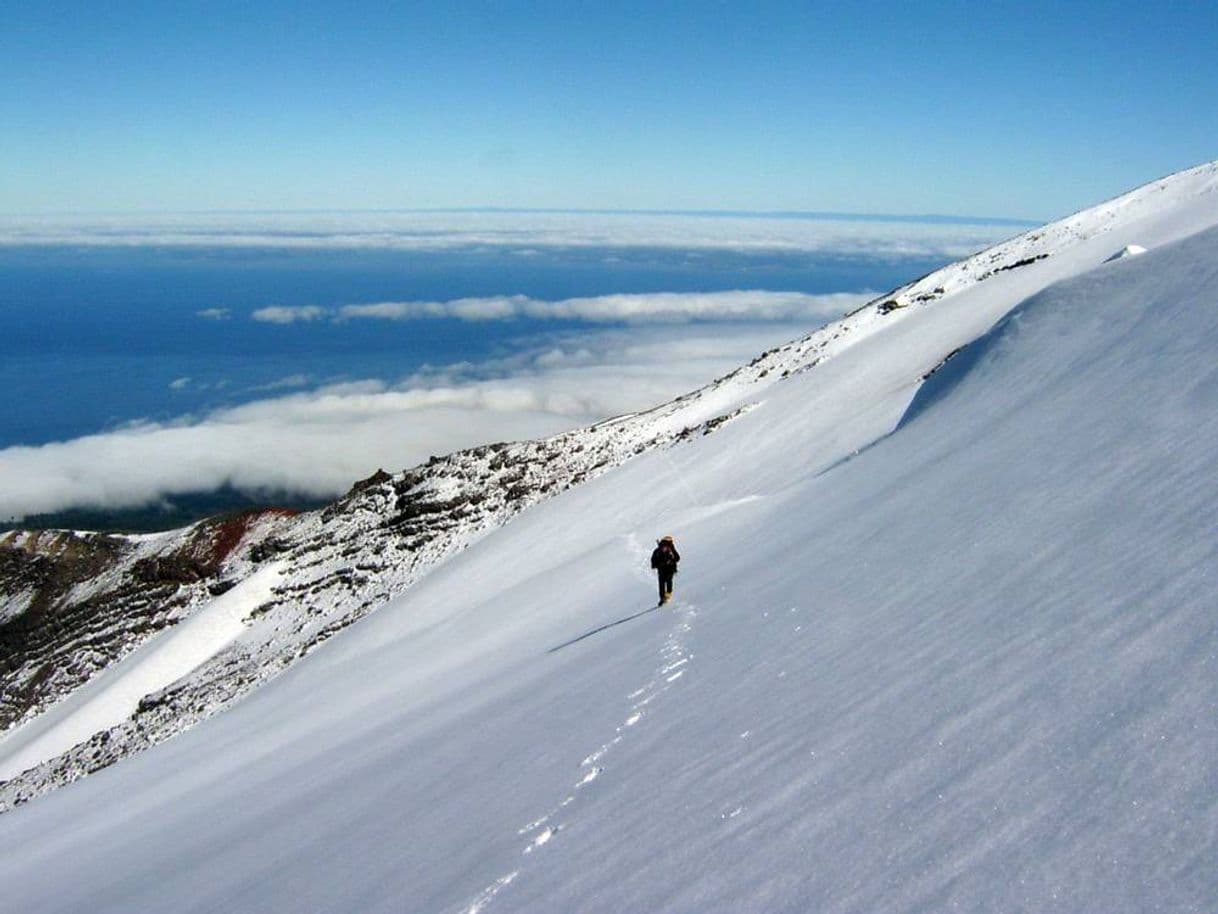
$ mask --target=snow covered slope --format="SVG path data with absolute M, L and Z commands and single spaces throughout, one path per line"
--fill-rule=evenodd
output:
M 451 455 L 393 476 L 379 471 L 329 508 L 297 517 L 273 513 L 214 519 L 171 535 L 139 539 L 65 533 L 0 535 L 0 727 L 11 728 L 0 737 L 0 812 L 162 741 L 221 711 L 405 589 L 419 577 L 529 506 L 647 452 L 714 431 L 757 404 L 771 386 L 805 370 L 819 372 L 823 458 L 831 461 L 888 431 L 912 386 L 951 349 L 976 337 L 1021 297 L 1108 258 L 1102 254 L 1126 236 L 1162 243 L 1207 219 L 1215 170 L 1205 166 L 1143 188 L 942 269 L 669 404 L 541 441 L 490 445 Z M 205 648 L 186 652 L 210 659 L 139 697 L 134 712 L 115 724 L 116 705 L 85 708 L 74 691 L 89 681 L 85 695 L 99 691 L 94 680 L 162 629 L 206 612 L 217 594 L 247 579 L 272 557 L 282 561 L 282 574 L 269 599 L 243 618 L 234 638 L 215 655 Z M 834 358 L 878 334 L 888 334 L 902 350 L 876 356 L 859 384 L 830 364 Z M 35 719 L 71 694 L 74 726 L 53 727 L 66 709 Z M 892 337 L 891 328 L 928 309 L 936 318 L 919 318 L 918 331 Z M 80 742 L 86 720 L 107 726 Z M 845 409 L 852 421 L 822 421 Z M 43 751 L 30 754 L 32 728 Z M 853 388 L 844 395 L 836 385 L 842 379 Z
M 228 710 L 173 740 L 0 817 L 0 882 L 14 911 L 100 911 L 1208 911 L 1218 902 L 1218 632 L 1212 520 L 1218 509 L 1218 169 L 1207 165 L 929 276 L 695 396 L 699 416 L 737 415 L 713 433 L 657 447 L 517 515 Z M 684 556 L 675 605 L 656 611 L 646 559 L 654 537 L 672 532 Z M 638 423 L 688 425 L 680 404 Z M 1147 253 L 1104 262 L 1135 243 Z

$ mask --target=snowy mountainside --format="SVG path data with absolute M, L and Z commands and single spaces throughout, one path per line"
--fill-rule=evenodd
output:
M 732 417 L 731 413 L 701 421 L 699 396 L 676 406 L 655 411 L 643 421 L 631 416 L 539 442 L 490 445 L 452 454 L 395 476 L 379 471 L 329 508 L 296 517 L 285 512 L 254 513 L 198 524 L 178 533 L 133 537 L 58 532 L 9 534 L 0 539 L 0 556 L 13 570 L 2 580 L 8 596 L 2 633 L 10 643 L 2 708 L 14 731 L 0 746 L 0 808 L 97 769 L 175 733 L 233 701 L 409 585 L 419 574 L 530 504 L 659 444 L 708 433 Z M 135 650 L 167 627 L 183 623 L 272 562 L 280 571 L 270 594 L 247 609 L 245 630 L 212 655 L 203 656 L 187 678 L 171 680 L 125 705 L 99 711 L 82 743 L 78 726 L 66 730 L 54 755 L 26 750 L 20 725 L 37 720 L 32 731 L 57 726 L 55 703 L 104 670 L 140 662 Z
M 174 735 L 252 691 L 339 631 L 395 597 L 528 506 L 578 485 L 651 452 L 650 466 L 670 467 L 684 450 L 696 450 L 707 469 L 717 467 L 722 498 L 699 509 L 707 518 L 750 501 L 740 493 L 794 485 L 824 472 L 894 430 L 923 377 L 1027 297 L 1051 284 L 1094 268 L 1128 245 L 1156 247 L 1194 233 L 1215 221 L 1216 169 L 1211 165 L 1175 176 L 1018 238 L 911 283 L 820 331 L 759 357 L 751 365 L 668 405 L 540 442 L 490 446 L 449 456 L 398 475 L 377 474 L 326 511 L 251 520 L 257 531 L 196 580 L 174 581 L 166 594 L 140 592 L 141 610 L 167 625 L 178 625 L 269 564 L 278 568 L 269 599 L 250 607 L 241 631 L 185 675 L 166 681 L 132 703 L 74 707 L 75 729 L 56 719 L 56 701 L 100 667 L 121 679 L 120 657 L 137 662 L 156 626 L 123 623 L 120 611 L 108 616 L 111 595 L 129 586 L 148 558 L 171 559 L 198 529 L 153 541 L 101 546 L 122 554 L 106 575 L 73 585 L 56 608 L 74 608 L 82 599 L 106 606 L 97 635 L 61 650 L 51 668 L 77 665 L 77 680 L 46 680 L 47 658 L 37 653 L 3 674 L 32 697 L 13 719 L 25 722 L 0 741 L 1 778 L 0 801 L 10 806 Z M 19 568 L 21 574 L 0 579 L 6 595 L 2 634 L 45 594 L 29 581 L 29 568 L 54 554 L 40 538 L 15 533 L 0 543 L 0 559 Z M 801 448 L 799 464 L 773 459 L 774 436 L 732 434 L 733 447 L 707 452 L 700 442 L 704 431 L 776 425 Z M 692 482 L 662 469 L 674 489 L 692 491 Z M 95 736 L 75 742 L 81 722 L 98 724 Z M 44 749 L 30 756 L 27 746 L 36 736 Z M 739 479 L 739 466 L 750 466 L 746 484 Z
M 920 307 L 899 308 L 834 356 L 765 389 L 737 419 L 675 447 L 658 447 L 537 504 L 420 577 L 410 588 L 227 710 L 163 744 L 0 817 L 0 874 L 7 904 L 24 911 L 664 912 L 1206 912 L 1218 898 L 1218 695 L 1212 519 L 1218 511 L 1218 204 L 1185 194 L 1149 218 L 1115 227 L 1077 259 L 1080 266 L 1025 295 L 1023 273 L 1067 262 L 1062 252 Z M 657 611 L 645 558 L 660 532 L 674 532 L 684 555 L 675 605 Z M 972 334 L 978 308 L 995 315 L 972 346 L 945 362 Z M 1102 263 L 1133 242 L 1147 253 Z

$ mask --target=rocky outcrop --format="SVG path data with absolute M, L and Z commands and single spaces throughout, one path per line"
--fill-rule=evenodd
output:
M 7 729 L 35 715 L 158 632 L 184 618 L 195 607 L 232 584 L 221 579 L 226 561 L 252 531 L 264 525 L 268 518 L 285 518 L 285 512 L 251 512 L 203 522 L 172 534 L 148 537 L 130 537 L 61 531 L 15 532 L 0 536 L 0 594 L 5 608 L 0 616 L 0 729 Z

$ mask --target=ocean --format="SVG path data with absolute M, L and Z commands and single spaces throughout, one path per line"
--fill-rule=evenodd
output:
M 692 260 L 665 250 L 628 252 L 581 249 L 526 257 L 498 250 L 467 252 L 340 251 L 228 248 L 14 246 L 0 249 L 0 379 L 9 405 L 0 415 L 0 448 L 63 441 L 141 420 L 166 421 L 252 400 L 292 387 L 365 378 L 401 378 L 427 365 L 485 362 L 522 351 L 570 327 L 570 322 L 529 317 L 473 323 L 449 317 L 396 322 L 300 322 L 287 326 L 250 320 L 249 313 L 263 307 L 337 306 L 352 303 L 522 295 L 544 300 L 632 293 L 769 289 L 816 294 L 886 289 L 941 264 L 929 257 L 888 258 L 793 255 L 743 256 L 716 254 Z M 228 312 L 222 320 L 199 317 L 205 311 Z
M 333 496 L 378 467 L 403 468 L 432 455 L 487 441 L 535 437 L 663 402 L 843 313 L 863 301 L 1015 232 L 1010 224 L 655 214 L 491 214 L 269 215 L 239 224 L 213 216 L 176 217 L 133 229 L 130 220 L 77 226 L 69 221 L 0 222 L 0 377 L 7 403 L 0 415 L 0 522 L 88 509 L 89 524 L 106 528 L 108 512 L 162 510 L 167 524 L 273 493 L 276 501 L 306 505 Z

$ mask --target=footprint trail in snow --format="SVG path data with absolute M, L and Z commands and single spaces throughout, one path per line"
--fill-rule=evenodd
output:
M 573 812 L 572 808 L 581 792 L 590 789 L 608 768 L 604 761 L 614 748 L 623 741 L 634 727 L 641 725 L 654 710 L 651 706 L 666 692 L 673 688 L 688 670 L 692 656 L 685 649 L 685 635 L 690 632 L 698 611 L 693 605 L 675 607 L 679 614 L 661 649 L 661 662 L 647 683 L 625 696 L 631 703 L 629 712 L 610 738 L 584 757 L 580 764 L 580 776 L 555 806 L 544 814 L 518 829 L 517 835 L 528 840 L 519 853 L 525 858 L 541 850 L 559 836 Z M 513 883 L 521 873 L 519 867 L 498 878 L 479 893 L 474 900 L 462 908 L 465 914 L 482 914 L 499 893 Z

